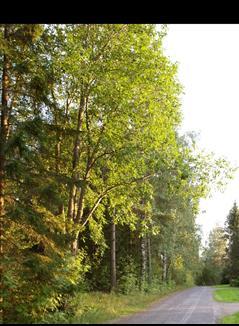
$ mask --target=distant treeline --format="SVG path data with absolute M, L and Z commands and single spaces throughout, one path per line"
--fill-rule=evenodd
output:
M 235 202 L 226 219 L 225 227 L 215 227 L 210 233 L 207 247 L 204 250 L 202 257 L 202 264 L 203 266 L 202 273 L 198 281 L 201 284 L 212 285 L 214 284 L 229 283 L 233 286 L 239 286 L 239 208 Z

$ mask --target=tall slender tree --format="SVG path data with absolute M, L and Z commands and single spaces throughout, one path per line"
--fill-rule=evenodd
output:
M 227 218 L 225 231 L 226 229 L 226 234 L 228 241 L 228 249 L 227 247 L 229 265 L 228 274 L 230 280 L 239 279 L 239 210 L 236 202 L 234 202 L 232 209 L 231 209 Z

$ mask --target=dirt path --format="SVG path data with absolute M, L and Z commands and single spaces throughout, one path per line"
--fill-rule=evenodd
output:
M 166 298 L 157 303 L 154 303 L 149 309 L 111 322 L 114 324 L 216 324 L 219 319 L 224 316 L 239 311 L 239 303 L 223 303 L 214 301 L 212 294 L 215 289 L 207 286 L 200 287 L 196 287 L 182 291 L 181 291 Z

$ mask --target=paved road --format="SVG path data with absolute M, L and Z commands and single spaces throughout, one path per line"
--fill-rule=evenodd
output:
M 205 286 L 200 287 L 196 287 L 173 294 L 157 303 L 154 303 L 149 309 L 111 322 L 114 324 L 216 324 L 220 317 L 239 311 L 239 303 L 224 303 L 213 301 L 212 293 L 215 289 Z

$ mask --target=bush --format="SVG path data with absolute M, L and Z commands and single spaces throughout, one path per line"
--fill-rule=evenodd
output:
M 160 281 L 158 277 L 153 277 L 150 283 L 149 284 L 145 282 L 145 284 L 144 289 L 143 287 L 144 292 L 151 294 L 160 294 L 165 295 L 163 294 L 169 293 L 167 292 L 176 288 L 176 284 L 175 281 L 171 280 L 170 279 L 167 283 L 165 282 Z
M 138 280 L 136 267 L 133 261 L 134 260 L 130 260 L 125 266 L 123 271 L 119 279 L 118 284 L 118 291 L 124 294 L 129 294 L 138 290 L 137 281 Z
M 3 299 L 1 303 L 1 308 L 3 312 L 3 323 L 26 323 L 45 322 L 45 316 L 60 311 L 56 319 L 62 323 L 65 317 L 62 312 L 65 308 L 66 303 L 68 299 L 75 291 L 83 288 L 84 280 L 84 275 L 88 268 L 83 262 L 85 255 L 81 251 L 78 256 L 72 257 L 72 255 L 63 252 L 61 257 L 53 259 L 45 255 L 41 255 L 36 253 L 29 253 L 26 257 L 22 255 L 18 257 L 21 264 L 17 265 L 15 261 L 6 258 L 3 260 L 4 266 L 4 271 L 2 281 L 1 295 Z M 53 318 L 56 318 L 55 314 Z
M 239 287 L 239 276 L 238 278 L 232 279 L 230 282 L 230 286 L 235 287 Z
M 185 284 L 188 286 L 193 286 L 195 282 L 194 283 L 194 278 L 191 272 L 189 271 L 190 272 L 186 272 L 185 280 Z

